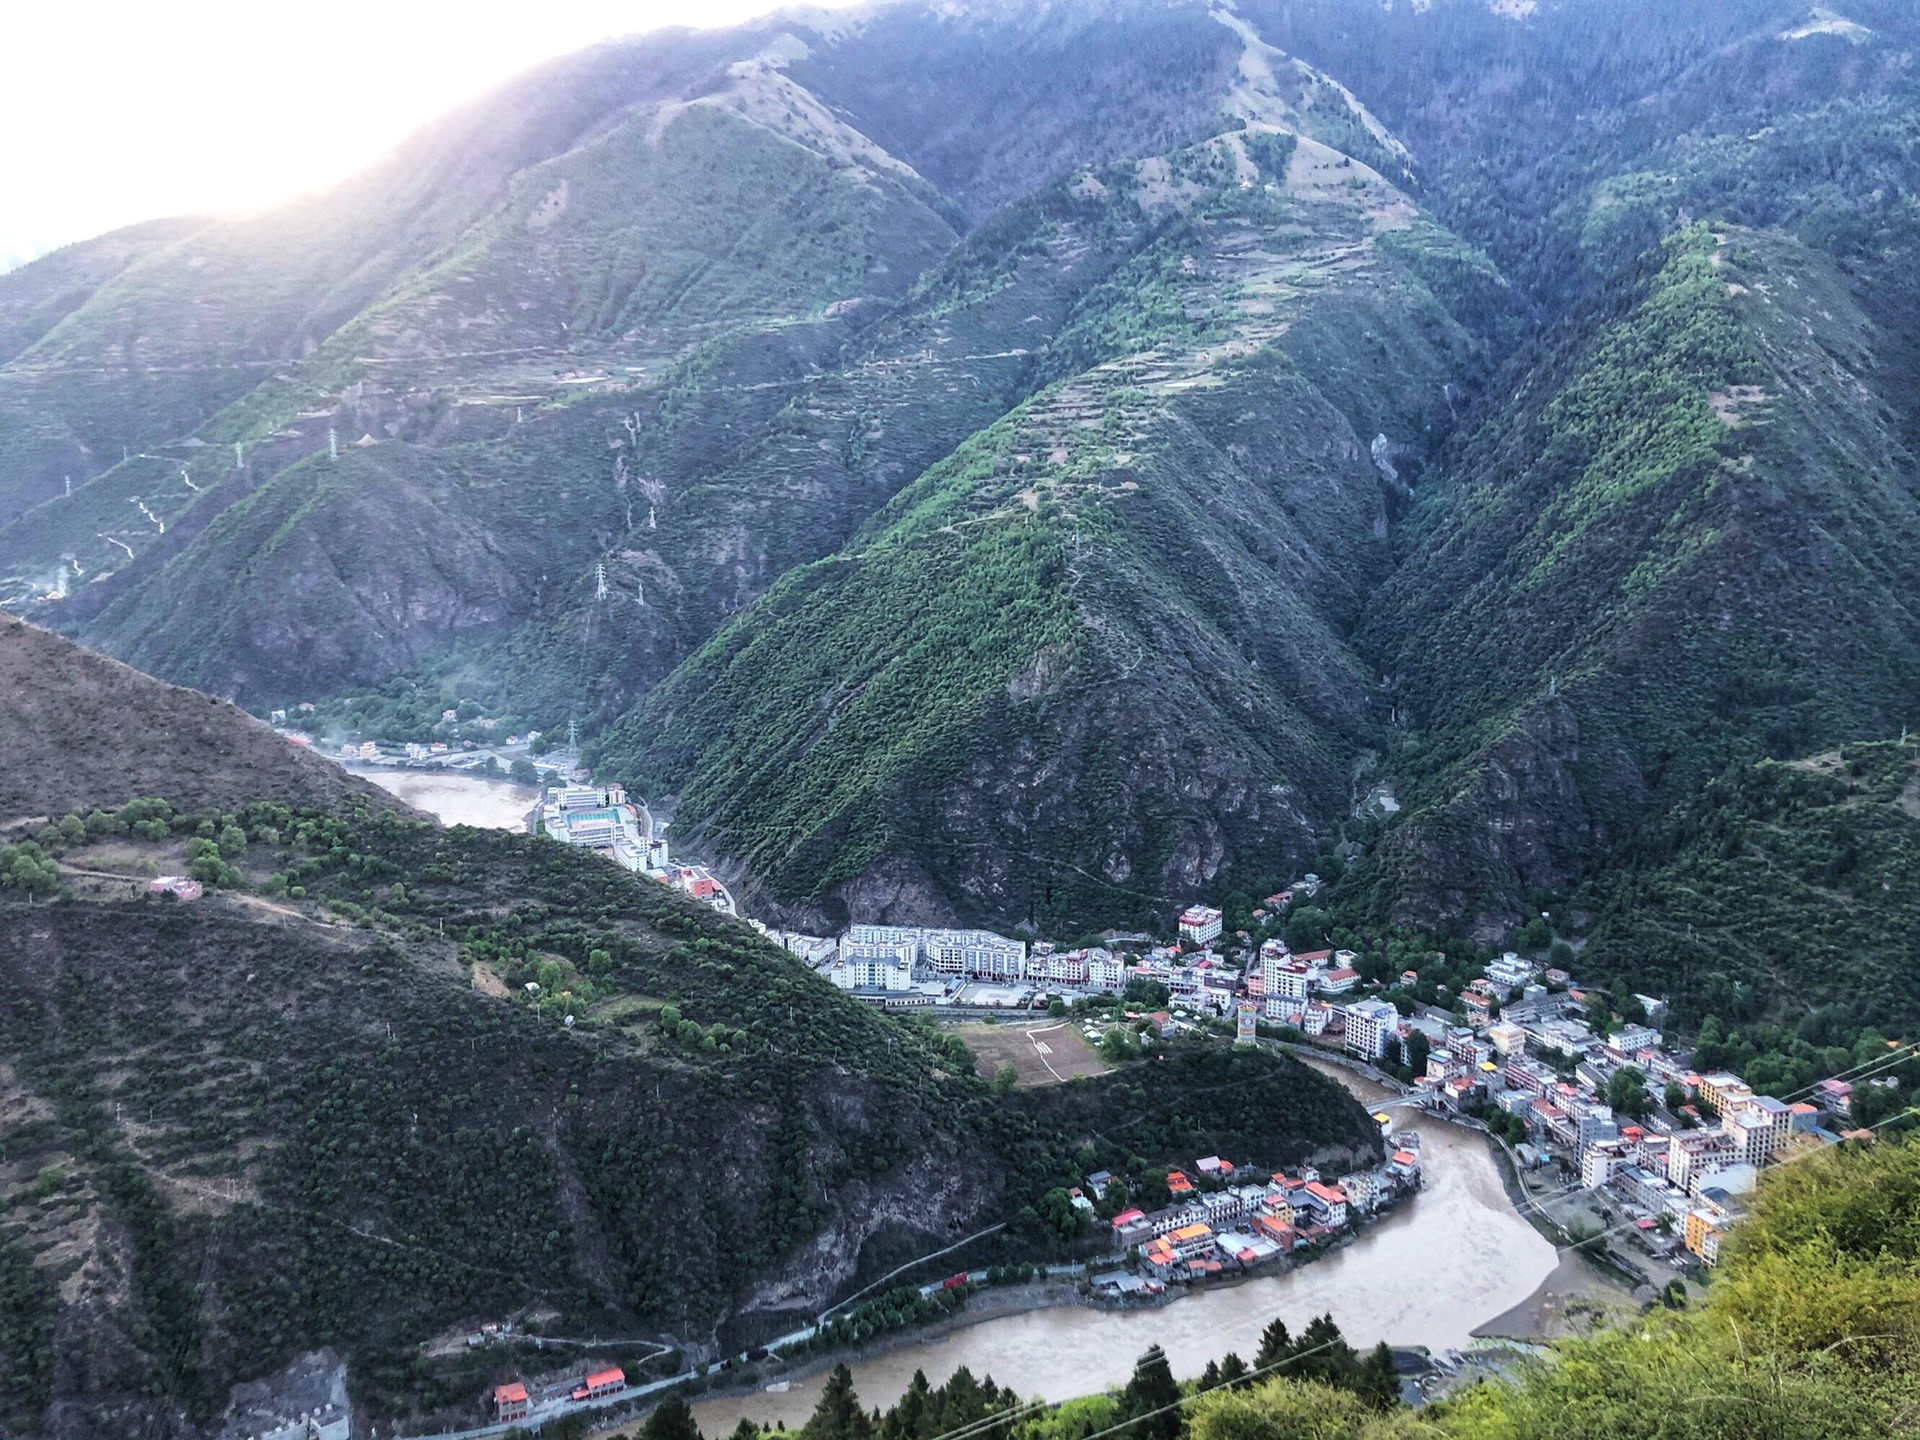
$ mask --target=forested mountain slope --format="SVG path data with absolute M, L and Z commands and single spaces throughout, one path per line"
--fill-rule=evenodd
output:
M 1515 396 L 1449 458 L 1457 482 L 1428 490 L 1407 559 L 1384 588 L 1375 620 L 1386 677 L 1421 738 L 1404 756 L 1409 812 L 1380 848 L 1378 882 L 1397 915 L 1431 925 L 1480 903 L 1512 912 L 1530 889 L 1553 889 L 1731 763 L 1801 754 L 1850 736 L 1887 734 L 1910 714 L 1920 662 L 1920 619 L 1911 604 L 1920 575 L 1920 489 L 1889 400 L 1877 347 L 1884 342 L 1826 258 L 1780 236 L 1701 224 L 1668 240 L 1591 315 L 1506 378 Z
M 0 597 L 151 671 L 258 706 L 387 689 L 486 701 L 557 731 L 575 720 L 623 772 L 686 802 L 687 828 L 755 892 L 828 918 L 873 913 L 1129 924 L 1195 888 L 1231 888 L 1372 849 L 1339 897 L 1347 912 L 1491 939 L 1727 764 L 1892 734 L 1912 719 L 1910 454 L 1920 429 L 1915 147 L 1920 20 L 1897 0 L 1810 7 L 1787 0 L 1539 0 L 931 3 L 901 2 L 602 45 L 501 89 L 331 195 L 266 216 L 138 226 L 0 276 Z M 1706 288 L 1679 240 L 1702 223 L 1739 293 Z M 1408 808 L 1383 829 L 1360 802 L 1384 785 Z M 845 693 L 817 735 L 805 705 Z M 1659 392 L 1617 383 L 1646 366 Z
M 1093 910 L 1145 918 L 1234 863 L 1279 872 L 1311 854 L 1313 817 L 1342 807 L 1351 755 L 1370 733 L 1370 676 L 1345 644 L 1371 579 L 1385 564 L 1391 454 L 1419 455 L 1450 392 L 1476 379 L 1480 348 L 1422 279 L 1452 295 L 1498 278 L 1369 168 L 1314 142 L 1256 125 L 1162 158 L 1080 175 L 1047 221 L 1125 255 L 1036 362 L 1040 375 L 1066 373 L 906 488 L 838 557 L 795 571 L 615 730 L 602 758 L 657 790 L 681 792 L 684 813 L 719 850 L 744 858 L 777 901 L 904 917 L 1014 914 L 1048 926 Z
M 177 808 L 153 798 L 123 806 L 76 787 L 90 813 L 0 836 L 0 1356 L 0 1431 L 10 1434 L 210 1436 L 234 1384 L 273 1376 L 293 1357 L 328 1344 L 347 1359 L 355 1404 L 382 1432 L 474 1423 L 487 1386 L 524 1363 L 511 1353 L 429 1345 L 448 1328 L 544 1312 L 549 1335 L 625 1337 L 630 1373 L 668 1373 L 786 1332 L 868 1278 L 1002 1219 L 1016 1222 L 997 1254 L 1042 1254 L 1049 1242 L 1021 1214 L 1087 1160 L 1218 1145 L 1274 1165 L 1345 1164 L 1378 1153 L 1378 1128 L 1341 1088 L 1288 1059 L 1203 1046 L 1087 1083 L 1070 1107 L 993 1093 L 958 1040 L 855 1001 L 740 924 L 669 888 L 543 838 L 437 827 L 349 797 L 334 811 L 270 798 Z M 153 717 L 147 753 L 192 775 L 199 759 L 166 715 L 182 693 L 119 668 L 123 690 L 66 687 L 69 774 L 116 775 L 107 729 L 115 703 Z M 146 894 L 149 875 L 192 869 L 209 888 L 190 903 Z M 299 796 L 305 773 L 254 768 L 261 795 Z
M 1855 1063 L 1852 1046 L 1871 1056 L 1886 1035 L 1907 1035 L 1920 1020 L 1920 969 L 1912 939 L 1920 913 L 1920 746 L 1892 741 L 1855 743 L 1802 760 L 1760 762 L 1715 779 L 1623 847 L 1625 864 L 1599 872 L 1577 890 L 1577 903 L 1592 910 L 1592 934 L 1581 961 L 1598 975 L 1662 988 L 1690 1020 L 1706 1020 L 1703 1063 L 1727 1065 L 1782 1094 Z

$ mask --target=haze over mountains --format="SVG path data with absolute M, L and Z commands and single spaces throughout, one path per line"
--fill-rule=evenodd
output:
M 0 559 L 10 603 L 146 670 L 259 708 L 413 682 L 505 697 L 554 728 L 578 719 L 605 769 L 679 805 L 679 831 L 731 868 L 755 903 L 808 923 L 950 917 L 1045 929 L 1138 923 L 1180 897 L 1338 869 L 1350 914 L 1490 938 L 1619 856 L 1622 844 L 1727 768 L 1901 734 L 1916 695 L 1913 213 L 1916 20 L 1906 5 L 1606 0 L 887 6 L 613 43 L 540 69 L 415 138 L 385 167 L 312 202 L 242 223 L 156 222 L 61 251 L 0 280 Z

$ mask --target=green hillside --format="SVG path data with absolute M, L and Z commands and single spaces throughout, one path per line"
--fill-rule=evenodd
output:
M 783 1334 L 862 1278 L 1003 1218 L 1075 1173 L 1075 1153 L 1124 1111 L 1126 1153 L 1178 1160 L 1190 1135 L 1159 1120 L 1190 1110 L 1192 1094 L 1224 1084 L 1276 1101 L 1235 1117 L 1231 1134 L 1270 1164 L 1335 1163 L 1378 1146 L 1370 1119 L 1336 1086 L 1278 1057 L 1174 1056 L 1145 1095 L 1120 1075 L 1092 1082 L 1072 1113 L 998 1101 L 934 1030 L 902 1025 L 839 993 L 788 955 L 678 893 L 542 839 L 437 827 L 361 810 L 335 816 L 268 803 L 197 814 L 149 801 L 87 818 L 80 839 L 49 838 L 70 896 L 52 904 L 0 887 L 0 969 L 13 1002 L 0 1022 L 1 1269 L 0 1349 L 22 1364 L 0 1395 L 17 1423 L 51 1403 L 207 1420 L 234 1383 L 270 1374 L 295 1354 L 326 1343 L 349 1355 L 357 1401 L 381 1423 L 462 1420 L 508 1356 L 424 1355 L 420 1346 L 448 1326 L 546 1310 L 551 1334 L 647 1336 L 631 1353 L 665 1368 Z M 142 895 L 154 867 L 181 868 L 199 833 L 215 835 L 221 860 L 191 862 L 222 888 L 191 905 Z
M 1920 916 L 1920 784 L 1912 745 L 1860 742 L 1805 760 L 1761 763 L 1716 779 L 1626 847 L 1627 867 L 1597 875 L 1577 899 L 1594 917 L 1582 968 L 1668 994 L 1689 1026 L 1713 1016 L 1724 1054 L 1753 1084 L 1784 1094 L 1854 1063 L 1851 1051 L 1868 1034 L 1907 1036 L 1920 1021 L 1920 962 L 1911 939 Z
M 376 692 L 477 699 L 551 733 L 576 721 L 609 761 L 685 808 L 682 835 L 796 913 L 963 913 L 1001 922 L 1160 916 L 1171 900 L 1358 856 L 1331 901 L 1344 917 L 1493 942 L 1542 897 L 1563 895 L 1722 769 L 1897 733 L 1911 713 L 1914 384 L 1920 309 L 1913 273 L 1920 22 L 1896 0 L 1813 13 L 1787 0 L 1356 6 L 1348 0 L 962 9 L 903 0 L 851 24 L 809 14 L 614 43 L 548 66 L 415 138 L 383 168 L 313 202 L 245 220 L 163 222 L 86 243 L 0 278 L 0 597 L 152 671 L 259 707 Z
M 616 728 L 600 753 L 615 772 L 682 800 L 682 827 L 743 862 L 776 900 L 810 906 L 1009 916 L 1046 923 L 1145 917 L 1235 863 L 1281 872 L 1314 852 L 1315 818 L 1339 807 L 1350 759 L 1371 728 L 1366 672 L 1344 643 L 1370 579 L 1386 562 L 1386 491 L 1371 452 L 1373 434 L 1394 435 L 1416 456 L 1432 431 L 1431 396 L 1474 378 L 1480 351 L 1420 277 L 1472 274 L 1472 257 L 1357 161 L 1283 133 L 1249 129 L 1174 155 L 1074 180 L 1078 229 L 1129 247 L 1035 362 L 1038 375 L 1068 374 L 965 443 L 892 500 L 841 555 L 794 571 Z M 980 283 L 966 270 L 929 282 L 934 295 Z M 1114 225 L 1114 216 L 1141 212 L 1160 223 Z
M 1827 259 L 1776 235 L 1698 225 L 1666 242 L 1585 321 L 1544 344 L 1500 381 L 1515 397 L 1462 442 L 1446 467 L 1459 480 L 1428 488 L 1373 625 L 1380 662 L 1413 722 L 1395 757 L 1409 813 L 1383 843 L 1373 880 L 1391 914 L 1424 923 L 1518 909 L 1527 890 L 1555 888 L 1731 763 L 1794 755 L 1846 738 L 1898 730 L 1909 707 L 1919 631 L 1907 601 L 1920 570 L 1920 498 L 1892 410 L 1877 401 L 1880 335 Z

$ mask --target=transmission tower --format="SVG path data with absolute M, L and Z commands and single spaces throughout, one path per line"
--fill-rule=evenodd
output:
M 596 594 L 596 601 L 605 601 L 608 597 L 609 589 L 604 562 L 598 562 L 595 568 Z
M 337 431 L 330 427 L 328 431 L 329 454 L 330 460 L 337 461 L 338 454 Z

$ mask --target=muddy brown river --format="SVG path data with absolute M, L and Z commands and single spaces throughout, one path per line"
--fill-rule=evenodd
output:
M 851 1365 L 858 1393 L 867 1407 L 892 1405 L 918 1368 L 937 1386 L 962 1365 L 1026 1396 L 1060 1401 L 1125 1383 L 1137 1356 L 1154 1342 L 1165 1348 L 1176 1376 L 1192 1376 L 1231 1350 L 1250 1360 L 1265 1326 L 1277 1315 L 1296 1333 L 1314 1316 L 1329 1311 L 1352 1344 L 1365 1350 L 1381 1339 L 1440 1350 L 1466 1346 L 1473 1330 L 1527 1300 L 1556 1270 L 1556 1250 L 1514 1211 L 1481 1136 L 1412 1114 L 1401 1123 L 1422 1133 L 1425 1188 L 1412 1201 L 1349 1245 L 1290 1273 L 1194 1292 L 1161 1309 L 1127 1313 L 1068 1306 L 990 1319 L 933 1340 L 909 1340 L 899 1348 Z M 825 1377 L 815 1374 L 781 1391 L 704 1401 L 694 1406 L 703 1434 L 724 1434 L 743 1418 L 795 1427 L 810 1415 Z M 1342 1075 L 1364 1100 L 1378 1099 L 1380 1091 Z

